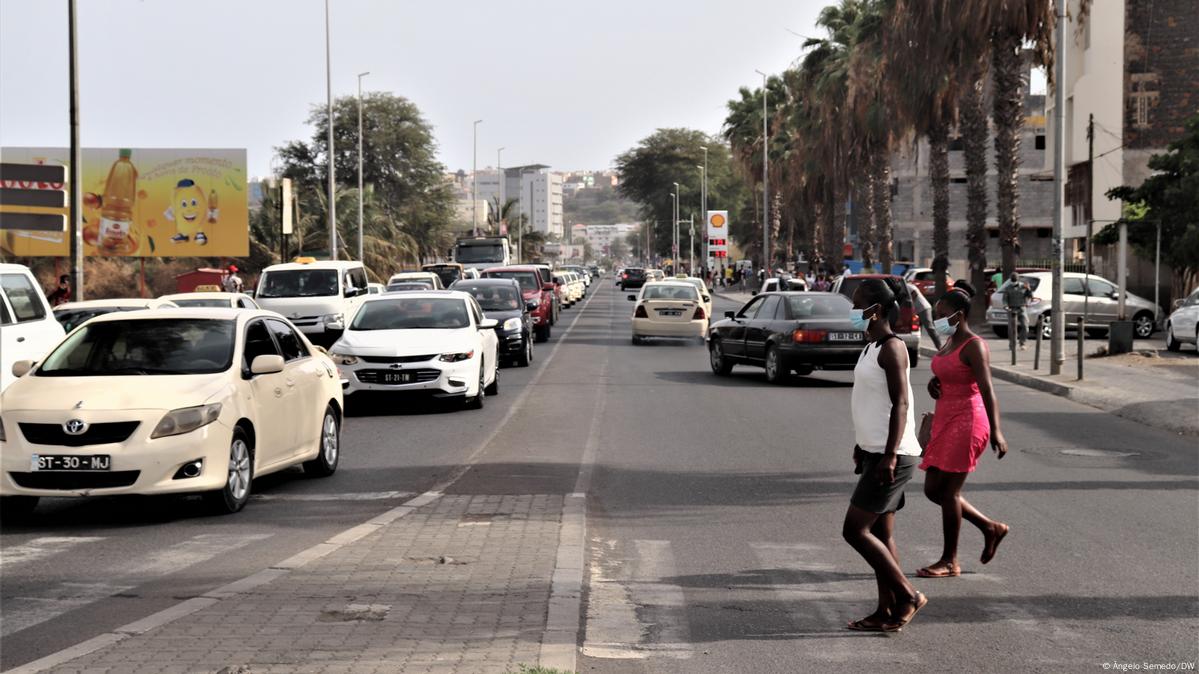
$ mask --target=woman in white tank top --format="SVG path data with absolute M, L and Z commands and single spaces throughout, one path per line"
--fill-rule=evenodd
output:
M 856 445 L 854 454 L 861 476 L 852 496 L 843 527 L 843 537 L 870 565 L 875 572 L 878 589 L 878 605 L 874 613 L 848 624 L 849 629 L 861 631 L 896 631 L 909 623 L 928 600 L 910 584 L 900 568 L 893 533 L 895 512 L 904 506 L 904 487 L 915 471 L 921 452 L 915 433 L 911 388 L 908 376 L 909 363 L 906 346 L 891 330 L 891 317 L 898 313 L 895 292 L 882 279 L 866 279 L 853 295 L 855 329 L 864 330 L 868 342 L 855 366 L 852 408 Z

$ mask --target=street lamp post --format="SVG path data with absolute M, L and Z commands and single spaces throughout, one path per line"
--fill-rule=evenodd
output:
M 337 247 L 336 221 L 335 206 L 335 155 L 333 126 L 334 122 L 331 88 L 331 64 L 329 0 L 325 0 L 326 55 L 327 103 L 328 178 L 328 221 L 330 252 L 331 260 L 338 260 Z
M 68 234 L 70 238 L 69 251 L 70 258 L 72 299 L 79 301 L 84 299 L 82 223 L 82 201 L 83 189 L 82 185 L 81 150 L 79 139 L 79 108 L 76 6 L 75 0 L 69 0 L 68 6 L 69 60 L 69 105 L 70 151 L 68 184 L 69 188 L 69 223 Z
M 477 127 L 483 120 L 482 119 L 473 121 L 473 143 L 472 166 L 472 209 L 473 235 L 478 237 L 479 231 L 478 225 L 477 200 Z
M 362 91 L 362 78 L 371 73 L 367 72 L 358 73 L 358 260 L 362 261 L 364 257 L 364 214 L 363 175 L 363 114 Z
M 506 181 L 502 167 L 502 153 L 505 148 L 501 147 L 497 149 L 497 169 L 499 185 L 499 200 L 497 216 L 497 233 L 502 227 L 502 219 L 505 202 L 505 185 Z
M 680 186 L 678 182 L 673 183 L 675 191 L 672 194 L 673 199 L 672 210 L 673 215 L 671 233 L 672 231 L 672 263 L 677 274 L 679 251 L 680 253 L 679 218 L 679 200 Z
M 1065 176 L 1064 138 L 1066 131 L 1064 108 L 1066 80 L 1065 70 L 1066 46 L 1066 33 L 1065 26 L 1067 19 L 1062 3 L 1056 3 L 1057 20 L 1054 58 L 1055 62 L 1053 128 L 1054 132 L 1053 173 L 1054 198 L 1053 205 L 1053 257 L 1051 262 L 1052 284 L 1050 364 L 1050 375 L 1059 375 L 1064 361 L 1064 341 L 1065 323 L 1063 309 L 1063 214 Z M 1038 324 L 1038 331 L 1043 328 Z
M 760 70 L 754 70 L 763 77 L 763 247 L 764 269 L 769 276 L 771 267 L 771 256 L 769 234 L 770 227 L 769 200 L 768 155 L 768 145 L 769 141 L 768 130 L 768 109 L 767 105 L 768 93 L 768 76 Z
M 697 165 L 697 168 L 701 170 L 701 217 L 703 233 L 706 235 L 707 227 L 707 206 L 706 202 L 707 196 L 707 147 L 702 147 L 704 154 L 704 161 L 703 165 Z M 704 254 L 703 261 L 705 268 L 708 263 L 709 254 L 706 247 L 702 251 Z

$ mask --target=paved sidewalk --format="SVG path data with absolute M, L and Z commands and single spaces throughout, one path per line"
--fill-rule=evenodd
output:
M 59 666 L 54 672 L 217 672 L 247 674 L 274 672 L 380 672 L 499 673 L 537 665 L 545 626 L 563 507 L 562 495 L 444 495 L 365 536 L 268 583 L 219 600 L 208 607 Z

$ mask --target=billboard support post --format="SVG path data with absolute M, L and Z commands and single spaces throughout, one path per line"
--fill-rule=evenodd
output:
M 69 220 L 68 229 L 72 300 L 79 301 L 84 299 L 82 228 L 82 165 L 79 132 L 78 72 L 76 5 L 75 0 L 68 0 L 69 80 L 69 122 L 70 126 L 69 195 Z

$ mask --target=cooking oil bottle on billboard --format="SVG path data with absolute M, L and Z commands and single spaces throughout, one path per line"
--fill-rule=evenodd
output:
M 118 252 L 128 247 L 133 218 L 133 211 L 136 194 L 137 170 L 131 162 L 131 149 L 120 149 L 118 159 L 112 166 L 108 174 L 101 204 L 98 244 L 101 249 L 107 252 Z

